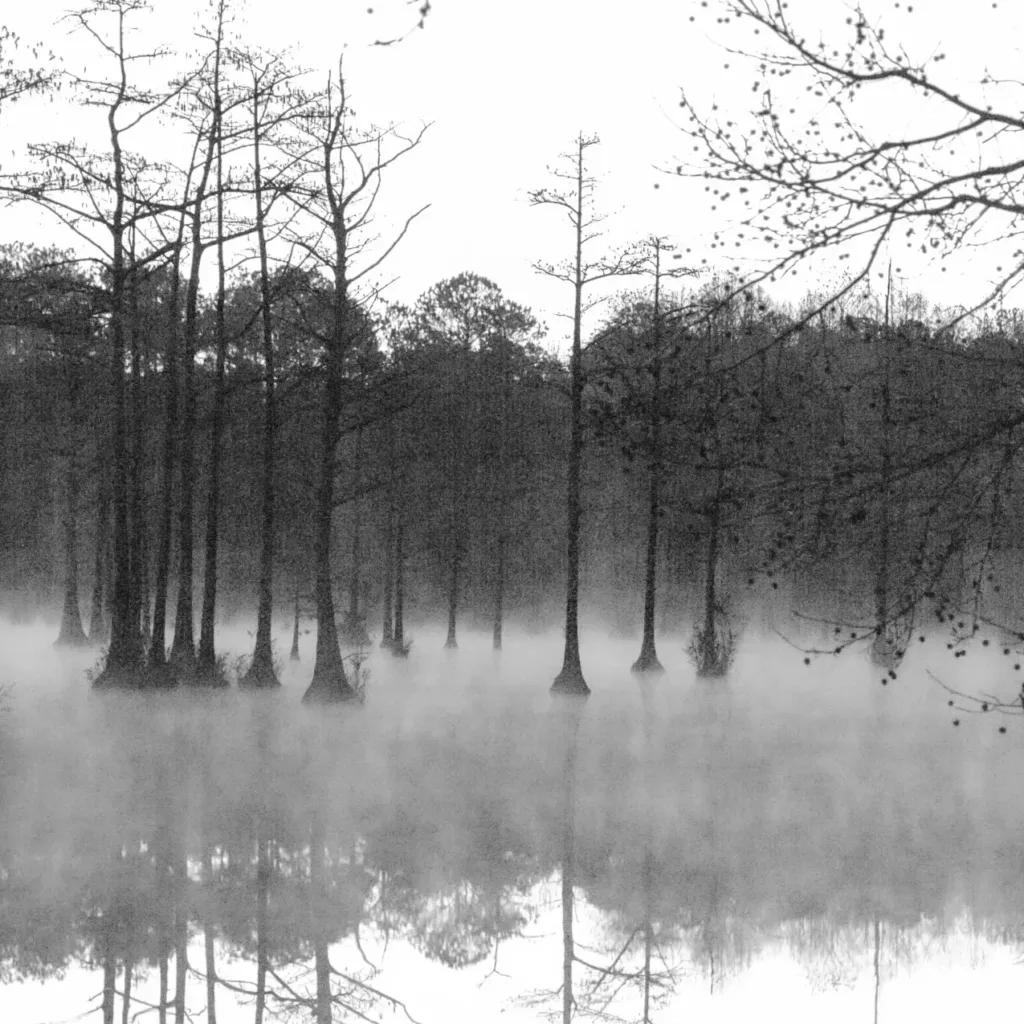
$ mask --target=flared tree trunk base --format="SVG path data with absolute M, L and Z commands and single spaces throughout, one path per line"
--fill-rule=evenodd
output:
M 407 642 L 396 640 L 392 640 L 389 646 L 389 648 L 393 657 L 408 658 L 410 650 L 412 645 L 411 641 Z
M 73 587 L 65 593 L 59 634 L 54 644 L 54 648 L 72 648 L 88 646 L 89 641 L 85 632 L 75 591 Z
M 140 666 L 112 666 L 107 665 L 93 680 L 93 687 L 98 690 L 141 690 L 145 688 L 145 669 Z
M 275 689 L 281 686 L 271 659 L 266 657 L 255 657 L 248 671 L 239 680 L 239 687 L 244 689 L 257 690 Z
M 448 636 L 444 645 L 444 648 L 450 650 L 458 649 L 458 643 L 455 637 L 451 636 Z
M 361 697 L 349 682 L 343 670 L 339 668 L 334 670 L 314 671 L 314 676 L 301 701 L 307 703 L 330 704 L 338 703 L 359 702 Z
M 590 690 L 585 681 L 581 666 L 577 663 L 568 662 L 563 667 L 550 688 L 550 693 L 583 696 L 589 694 Z
M 663 666 L 660 662 L 653 647 L 643 646 L 638 658 L 631 667 L 631 672 L 639 674 L 641 673 L 650 674 L 660 674 L 665 671 Z
M 57 649 L 78 649 L 91 646 L 91 641 L 80 628 L 76 635 L 73 629 L 67 632 L 62 628 L 59 636 L 54 642 L 53 646 Z

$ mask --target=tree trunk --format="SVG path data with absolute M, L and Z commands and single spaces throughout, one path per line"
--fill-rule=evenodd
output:
M 657 656 L 655 643 L 656 581 L 659 507 L 660 459 L 653 451 L 649 467 L 648 509 L 643 634 L 641 650 L 638 658 L 631 668 L 635 672 L 662 672 L 663 668 Z
M 501 392 L 498 445 L 497 488 L 496 545 L 494 579 L 492 644 L 493 650 L 502 650 L 508 523 L 508 445 L 510 392 L 509 341 L 504 335 L 500 338 L 501 352 Z
M 448 411 L 449 433 L 449 449 L 448 472 L 450 491 L 449 524 L 448 531 L 449 558 L 446 649 L 454 649 L 458 647 L 456 631 L 460 580 L 461 534 L 465 527 L 460 494 L 463 467 L 461 463 L 462 447 L 462 430 L 460 410 L 458 409 L 454 393 L 450 391 L 450 399 Z M 463 359 L 467 358 L 467 353 L 463 353 Z
M 130 452 L 126 410 L 124 369 L 127 339 L 133 329 L 126 286 L 133 269 L 126 261 L 125 240 L 127 225 L 125 170 L 119 135 L 115 120 L 115 111 L 112 107 L 108 116 L 113 154 L 115 208 L 112 217 L 111 309 L 110 398 L 114 410 L 112 503 L 114 515 L 113 550 L 114 570 L 111 633 L 105 668 L 95 681 L 96 686 L 137 686 L 141 658 L 137 622 L 132 621 L 131 541 L 129 526 L 130 498 Z
M 178 580 L 173 640 L 170 659 L 176 675 L 187 680 L 195 675 L 195 663 L 193 611 L 194 542 L 193 525 L 194 490 L 194 447 L 196 408 L 195 383 L 196 323 L 189 324 L 189 314 L 186 310 L 186 325 L 182 372 L 182 394 L 181 445 L 179 453 L 178 568 Z M 193 273 L 198 277 L 198 266 L 194 266 Z
M 717 617 L 716 576 L 718 560 L 721 505 L 721 501 L 724 479 L 724 470 L 720 467 L 717 472 L 717 485 L 710 516 L 706 568 L 704 612 L 704 623 L 700 643 L 699 674 L 714 675 L 722 674 L 722 657 L 724 653 L 717 631 Z
M 273 688 L 280 685 L 273 663 L 272 632 L 274 540 L 274 506 L 275 502 L 274 475 L 276 434 L 275 362 L 269 267 L 266 237 L 261 162 L 258 85 L 254 79 L 252 112 L 256 217 L 256 224 L 260 266 L 261 309 L 264 371 L 264 403 L 261 547 L 257 632 L 251 667 L 239 683 L 253 688 Z M 298 658 L 296 637 L 293 643 L 293 657 Z
M 224 244 L 224 213 L 221 104 L 219 88 L 220 42 L 223 25 L 223 7 L 219 7 L 217 35 L 217 62 L 214 74 L 214 129 L 216 133 L 217 191 L 216 199 L 217 221 L 217 265 L 215 385 L 211 427 L 205 546 L 204 580 L 199 643 L 196 666 L 196 681 L 204 685 L 218 687 L 228 685 L 228 680 L 217 664 L 215 638 L 220 479 L 226 400 L 226 361 L 227 335 L 225 319 L 226 279 Z
M 303 697 L 303 701 L 342 702 L 357 699 L 358 695 L 347 680 L 339 644 L 332 589 L 332 525 L 335 469 L 346 355 L 350 346 L 351 316 L 346 275 L 347 237 L 342 213 L 339 209 L 335 226 L 334 304 L 332 330 L 325 356 L 325 378 L 322 397 L 321 453 L 315 512 L 315 553 L 316 569 L 315 592 L 317 611 L 317 642 L 313 678 Z
M 98 484 L 96 530 L 94 545 L 94 568 L 90 612 L 89 641 L 94 645 L 104 642 L 109 638 L 109 623 L 105 614 L 105 581 L 107 569 L 105 557 L 108 543 L 110 494 L 106 460 L 101 458 L 98 473 Z
M 89 643 L 83 628 L 79 604 L 78 585 L 77 528 L 78 482 L 74 454 L 72 450 L 67 457 L 67 489 L 64 516 L 65 580 L 63 611 L 59 635 L 55 646 L 83 646 Z
M 395 596 L 394 619 L 394 635 L 391 650 L 393 655 L 403 657 L 408 656 L 408 649 L 404 637 L 404 591 L 405 587 L 404 568 L 404 535 L 405 529 L 401 509 L 396 516 L 395 531 Z
M 150 578 L 149 555 L 149 541 L 144 521 L 140 526 L 139 551 L 139 595 L 140 635 L 144 642 L 144 651 L 151 645 L 152 633 Z
M 874 591 L 876 632 L 872 649 L 874 660 L 883 665 L 892 666 L 898 646 L 895 625 L 890 619 L 890 516 L 892 461 L 891 410 L 891 335 L 889 320 L 889 296 L 887 292 L 886 303 L 885 330 L 882 334 L 883 354 L 883 373 L 881 403 L 881 423 L 882 447 L 879 480 L 879 508 Z
M 300 574 L 297 562 L 294 571 L 294 622 L 292 644 L 290 654 L 290 660 L 295 661 L 300 661 L 299 637 L 300 635 L 300 614 L 301 610 L 300 599 Z
M 567 579 L 565 625 L 565 641 L 563 665 L 551 688 L 556 692 L 585 695 L 589 690 L 584 678 L 580 661 L 578 625 L 579 577 L 579 553 L 581 518 L 581 472 L 583 441 L 582 402 L 582 365 L 580 331 L 578 320 L 581 315 L 581 284 L 576 291 L 577 323 L 575 328 L 571 361 L 571 428 L 567 476 Z
M 392 419 L 387 426 L 388 468 L 387 513 L 385 551 L 385 577 L 384 584 L 382 636 L 380 646 L 384 648 L 391 647 L 395 640 L 393 599 L 394 595 L 396 574 L 395 570 L 396 516 L 396 460 L 397 456 L 395 439 L 396 425 Z
M 130 405 L 131 439 L 129 487 L 130 495 L 130 581 L 129 614 L 141 657 L 145 656 L 145 630 L 143 623 L 148 616 L 143 605 L 144 549 L 144 523 L 142 483 L 143 433 L 143 412 L 141 392 L 142 374 L 138 319 L 138 282 L 133 274 L 129 291 L 130 321 L 131 325 L 128 335 L 130 346 L 131 374 Z M 135 261 L 134 237 L 131 252 L 133 265 Z
M 448 622 L 445 648 L 454 649 L 458 647 L 456 632 L 457 624 L 458 593 L 459 581 L 459 557 L 458 550 L 459 546 L 458 539 L 453 534 L 451 542 L 452 546 L 449 569 L 448 608 Z
M 202 211 L 215 154 L 219 126 L 215 122 L 208 133 L 206 150 L 191 212 L 191 264 L 186 295 L 182 371 L 182 411 L 180 451 L 179 564 L 175 630 L 171 653 L 171 662 L 176 675 L 186 680 L 194 678 L 196 670 L 193 612 L 194 550 L 193 518 L 194 514 L 194 451 L 196 418 L 195 361 L 198 345 L 198 305 L 202 256 L 204 251 Z M 215 72 L 219 82 L 220 48 L 217 44 Z
M 341 654 L 335 618 L 331 573 L 331 542 L 334 486 L 335 454 L 339 436 L 338 418 L 340 410 L 339 389 L 340 367 L 328 367 L 328 378 L 325 382 L 322 407 L 320 472 L 316 497 L 315 520 L 315 562 L 316 566 L 315 595 L 317 614 L 317 639 L 313 678 L 303 697 L 304 701 L 347 701 L 355 698 L 356 694 L 347 679 Z M 329 363 L 337 361 L 329 355 Z
M 654 301 L 653 318 L 654 346 L 651 379 L 652 390 L 648 411 L 648 472 L 649 476 L 647 537 L 643 634 L 641 650 L 638 658 L 632 667 L 633 672 L 662 672 L 663 668 L 657 656 L 655 642 L 656 613 L 658 532 L 660 507 L 661 457 L 661 363 L 662 325 L 660 302 L 661 267 L 660 262 L 661 246 L 659 241 L 655 249 Z
M 157 527 L 158 532 L 155 571 L 155 593 L 152 634 L 149 655 L 150 667 L 157 685 L 170 685 L 174 677 L 164 671 L 167 659 L 166 642 L 166 627 L 172 541 L 173 480 L 176 444 L 178 440 L 178 347 L 181 249 L 184 224 L 184 214 L 179 225 L 178 245 L 174 253 L 168 311 L 164 377 L 165 383 L 165 432 L 162 452 L 161 481 Z
M 111 276 L 111 399 L 114 410 L 114 469 L 112 491 L 114 518 L 113 549 L 114 570 L 111 635 L 105 669 L 96 680 L 96 685 L 136 686 L 141 659 L 137 623 L 132 621 L 132 592 L 129 520 L 130 486 L 130 454 L 126 405 L 124 365 L 127 342 L 135 330 L 129 300 L 128 286 L 135 269 L 126 256 L 125 235 L 129 228 L 129 218 L 125 164 L 116 112 L 124 96 L 119 95 L 117 102 L 107 110 L 112 151 L 114 206 L 111 222 L 112 248 Z
M 581 518 L 581 471 L 583 443 L 582 394 L 583 390 L 581 333 L 582 329 L 583 261 L 582 253 L 584 240 L 583 227 L 584 186 L 583 161 L 584 141 L 581 134 L 576 163 L 577 170 L 575 224 L 576 233 L 573 342 L 570 364 L 571 388 L 571 423 L 567 478 L 567 579 L 564 658 L 562 668 L 551 687 L 554 692 L 585 695 L 590 692 L 584 678 L 580 661 L 578 629 L 579 571 L 579 549 Z
M 394 511 L 393 502 L 389 494 L 385 544 L 385 571 L 384 575 L 382 637 L 380 643 L 381 648 L 389 648 L 394 641 L 394 609 L 393 602 L 395 581 L 394 528 Z
M 495 562 L 494 599 L 492 638 L 492 646 L 494 650 L 502 650 L 503 637 L 504 597 L 506 567 L 505 562 L 506 536 L 503 522 L 500 527 L 497 542 L 497 552 Z
M 357 425 L 356 434 L 352 484 L 355 496 L 353 500 L 353 517 L 349 587 L 349 607 L 343 623 L 342 638 L 347 645 L 361 647 L 369 643 L 369 637 L 366 630 L 365 619 L 360 603 L 361 579 L 361 504 L 358 492 L 361 485 L 360 472 L 363 455 L 362 427 Z

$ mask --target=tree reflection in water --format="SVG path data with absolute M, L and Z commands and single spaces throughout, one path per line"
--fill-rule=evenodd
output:
M 750 679 L 702 690 L 667 674 L 610 680 L 584 703 L 515 689 L 414 692 L 415 682 L 392 703 L 378 693 L 365 707 L 306 708 L 293 687 L 266 694 L 64 694 L 59 717 L 15 712 L 4 727 L 0 779 L 0 1019 L 22 1020 L 7 1009 L 24 979 L 44 982 L 29 1019 L 63 1019 L 45 1009 L 77 978 L 87 978 L 104 1024 L 139 1018 L 181 1024 L 193 1019 L 337 1021 L 369 1017 L 430 1019 L 437 1006 L 472 997 L 530 1018 L 664 1021 L 737 981 L 757 958 L 785 954 L 821 993 L 848 987 L 876 1019 L 886 1020 L 886 981 L 941 959 L 957 945 L 1019 947 L 1024 888 L 999 851 L 1014 848 L 1024 814 L 1007 792 L 975 781 L 1024 770 L 1024 756 L 1007 745 L 962 756 L 932 732 L 877 706 L 852 702 L 839 713 L 797 711 Z

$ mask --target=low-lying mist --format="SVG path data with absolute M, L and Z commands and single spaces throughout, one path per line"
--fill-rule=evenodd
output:
M 190 914 L 240 955 L 252 949 L 256 848 L 272 838 L 275 885 L 271 905 L 291 922 L 272 947 L 282 961 L 308 956 L 303 923 L 314 848 L 323 843 L 331 883 L 327 929 L 339 941 L 359 921 L 403 935 L 426 957 L 454 966 L 477 962 L 502 935 L 510 940 L 542 910 L 536 896 L 572 855 L 575 888 L 609 934 L 628 933 L 638 914 L 653 915 L 666 942 L 707 944 L 712 919 L 718 941 L 750 951 L 791 932 L 794 921 L 839 928 L 879 919 L 903 929 L 968 917 L 978 930 L 1006 935 L 1024 918 L 1024 885 L 1014 852 L 1024 828 L 1024 810 L 1008 782 L 1024 770 L 1018 722 L 1004 715 L 953 715 L 941 684 L 985 690 L 1009 670 L 1000 650 L 953 662 L 940 635 L 914 645 L 893 679 L 856 649 L 839 656 L 809 656 L 795 638 L 747 626 L 727 677 L 698 679 L 679 635 L 659 639 L 663 676 L 632 675 L 637 642 L 584 629 L 583 668 L 593 694 L 584 702 L 551 697 L 548 690 L 560 664 L 562 636 L 509 629 L 499 653 L 487 633 L 463 632 L 458 650 L 444 650 L 442 632 L 421 627 L 405 660 L 373 646 L 365 652 L 366 703 L 324 707 L 300 702 L 313 667 L 306 636 L 300 663 L 281 658 L 279 691 L 95 692 L 88 681 L 97 652 L 56 652 L 49 626 L 0 626 L 5 709 L 0 718 L 0 875 L 4 880 L 0 952 L 5 976 L 48 976 L 77 958 L 96 964 L 96 907 L 129 900 L 136 920 L 158 919 L 161 905 L 145 871 L 125 889 L 124 863 L 185 863 L 194 888 Z M 454 890 L 483 907 L 498 892 L 496 918 L 476 909 L 457 926 L 437 909 Z M 217 636 L 228 663 L 249 651 L 251 638 L 242 626 L 227 626 Z M 282 623 L 274 635 L 278 651 L 287 651 L 291 631 Z M 152 943 L 139 959 L 160 957 Z

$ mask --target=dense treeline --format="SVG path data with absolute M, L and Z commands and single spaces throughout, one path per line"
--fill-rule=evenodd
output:
M 160 86 L 136 84 L 130 31 L 141 11 L 129 0 L 109 0 L 72 18 L 101 48 L 107 65 L 90 77 L 7 74 L 29 92 L 61 81 L 64 100 L 103 114 L 102 144 L 31 143 L 26 169 L 3 176 L 2 191 L 72 229 L 82 245 L 72 253 L 8 245 L 0 272 L 5 408 L 0 581 L 18 613 L 62 602 L 61 643 L 107 643 L 106 685 L 225 684 L 215 640 L 219 616 L 257 611 L 251 686 L 276 685 L 270 642 L 272 612 L 312 605 L 318 625 L 311 698 L 355 697 L 340 650 L 377 632 L 396 654 L 408 654 L 407 619 L 447 619 L 447 646 L 457 646 L 460 623 L 489 627 L 499 648 L 506 616 L 548 625 L 566 593 L 564 686 L 585 693 L 577 640 L 577 608 L 605 604 L 621 629 L 645 623 L 638 669 L 656 669 L 655 627 L 692 628 L 692 656 L 704 675 L 729 668 L 743 591 L 768 600 L 794 595 L 839 622 L 839 646 L 866 640 L 881 663 L 897 664 L 922 613 L 947 616 L 970 601 L 978 624 L 998 560 L 1015 541 L 1011 497 L 1018 473 L 1020 320 L 942 317 L 915 296 L 845 287 L 787 310 L 741 279 L 706 279 L 671 262 L 660 238 L 617 252 L 593 255 L 595 183 L 585 162 L 596 139 L 580 134 L 555 187 L 530 192 L 530 203 L 566 213 L 575 233 L 575 258 L 535 268 L 574 289 L 573 348 L 563 363 L 532 313 L 471 272 L 437 283 L 409 307 L 384 305 L 375 274 L 423 209 L 382 235 L 373 222 L 388 169 L 421 143 L 425 131 L 357 125 L 341 67 L 316 89 L 284 61 L 229 39 L 227 2 L 215 4 L 199 63 Z M 191 146 L 191 161 L 178 169 L 132 148 L 141 126 L 157 120 Z M 592 283 L 619 278 L 640 286 L 615 300 L 593 338 L 581 335 Z
M 760 598 L 784 580 L 806 597 L 841 584 L 855 600 L 830 610 L 867 624 L 906 622 L 926 597 L 987 581 L 992 558 L 1020 541 L 1006 502 L 1018 479 L 1015 382 L 1021 321 L 1013 316 L 938 335 L 916 316 L 833 312 L 776 341 L 800 319 L 760 296 L 724 300 L 727 282 L 677 292 L 656 349 L 648 294 L 624 294 L 585 352 L 584 606 L 606 607 L 623 629 L 635 629 L 641 612 L 650 422 L 659 422 L 661 627 L 686 628 L 704 612 L 709 580 L 718 581 L 711 603 L 720 613 L 753 584 Z M 501 574 L 501 612 L 538 628 L 556 615 L 561 585 L 567 370 L 545 347 L 541 326 L 490 282 L 469 273 L 434 286 L 413 305 L 370 318 L 346 368 L 336 474 L 334 531 L 339 545 L 334 581 L 343 609 L 379 633 L 396 522 L 405 532 L 406 615 L 455 624 L 492 628 Z M 95 314 L 76 335 L 29 324 L 4 329 L 3 589 L 20 615 L 61 602 L 68 559 L 65 532 L 71 481 L 77 479 L 74 518 L 82 600 L 95 588 L 97 564 L 110 573 L 109 538 L 101 535 L 104 488 L 108 486 L 106 424 L 109 408 L 102 316 Z M 228 348 L 220 505 L 221 612 L 253 614 L 259 574 L 261 373 L 257 283 L 240 279 L 227 291 Z M 275 316 L 279 398 L 276 501 L 279 615 L 290 612 L 294 579 L 309 594 L 317 392 L 322 385 L 320 353 L 293 316 Z M 157 453 L 165 430 L 166 369 L 155 328 L 140 313 L 143 451 Z M 194 383 L 198 436 L 207 432 L 214 402 L 213 309 L 202 308 Z M 155 552 L 160 495 L 156 460 L 147 453 L 140 468 L 145 551 Z M 199 444 L 193 454 L 196 493 L 209 487 L 209 450 Z M 160 308 L 158 276 L 139 307 Z

